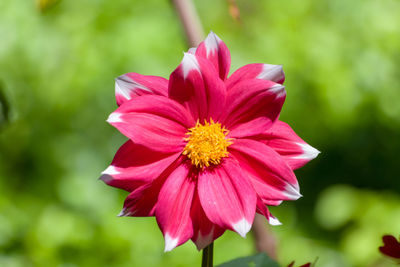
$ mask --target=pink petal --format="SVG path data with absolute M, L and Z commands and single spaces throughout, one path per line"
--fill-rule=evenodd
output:
M 195 192 L 191 212 L 191 216 L 193 224 L 193 231 L 194 231 L 193 235 L 192 240 L 195 244 L 198 250 L 203 249 L 224 233 L 225 229 L 224 229 L 213 223 L 209 220 L 204 211 L 202 207 L 199 199 L 198 192 Z
M 131 99 L 137 96 L 151 94 L 167 96 L 168 90 L 168 81 L 164 78 L 156 76 L 150 76 L 142 75 L 135 73 L 127 73 L 120 76 L 115 80 L 115 92 L 117 104 L 118 106 Z
M 256 212 L 264 216 L 268 221 L 270 225 L 281 225 L 280 221 L 275 217 L 272 215 L 268 209 L 268 208 L 261 198 L 258 197 L 257 200 Z
M 206 169 L 199 174 L 198 187 L 198 191 L 201 204 L 208 218 L 214 223 L 223 228 L 227 228 L 235 231 L 244 237 L 250 229 L 254 219 L 256 203 L 256 194 L 250 182 L 236 162 L 229 158 L 225 158 L 221 164 L 214 168 L 210 168 Z
M 187 129 L 194 126 L 195 122 L 185 109 L 179 103 L 162 96 L 150 95 L 132 99 L 122 105 L 114 112 L 110 116 L 107 121 L 118 129 L 123 134 L 129 138 L 134 142 L 158 151 L 169 153 L 181 151 L 185 144 L 184 139 Z
M 190 110 L 193 118 L 198 119 L 202 122 L 205 119 L 209 120 L 210 117 L 216 120 L 221 112 L 222 112 L 226 97 L 226 91 L 224 83 L 219 78 L 211 62 L 203 58 L 187 53 L 186 52 L 181 63 L 171 75 L 169 85 L 169 94 L 170 98 L 176 100 Z
M 316 157 L 317 157 L 320 152 L 316 149 L 309 145 L 300 138 L 293 130 L 289 125 L 281 121 L 277 121 L 273 126 L 264 133 L 251 138 L 259 141 L 264 143 L 278 152 L 292 169 L 296 169 L 301 167 Z
M 300 196 L 298 182 L 291 168 L 286 163 L 280 155 L 271 148 L 260 142 L 246 139 L 238 139 L 229 147 L 231 155 L 238 160 L 242 169 L 250 179 L 258 196 L 265 200 L 297 200 Z
M 130 216 L 139 217 L 154 216 L 159 194 L 167 178 L 181 163 L 183 158 L 181 157 L 176 160 L 170 165 L 162 171 L 157 178 L 152 180 L 151 182 L 145 183 L 131 192 L 124 202 L 124 207 L 119 216 Z
M 229 72 L 231 61 L 230 53 L 227 47 L 223 41 L 214 33 L 210 32 L 206 39 L 202 42 L 200 44 L 197 49 L 196 55 L 206 58 L 213 63 L 217 72 L 222 80 L 226 79 Z
M 165 251 L 169 251 L 185 242 L 193 236 L 193 228 L 190 213 L 191 206 L 196 184 L 196 180 L 191 177 L 190 166 L 186 164 L 181 164 L 169 175 L 160 192 L 156 209 L 156 219 L 164 235 L 165 241 Z
M 157 180 L 154 182 L 149 184 L 145 184 L 137 188 L 129 194 L 127 198 L 125 199 L 124 206 L 122 210 L 118 216 L 146 217 L 150 216 L 154 216 L 158 197 L 162 184 Z
M 230 137 L 236 138 L 254 135 L 265 132 L 278 118 L 286 96 L 286 93 L 283 86 L 270 81 L 267 81 L 256 79 L 246 80 L 239 83 L 228 92 L 226 107 L 224 111 L 224 115 L 221 119 L 222 124 L 228 129 L 230 130 Z
M 123 189 L 130 192 L 140 186 L 151 182 L 160 176 L 162 172 L 166 169 L 177 159 L 180 154 L 180 152 L 172 154 L 168 154 L 155 151 L 139 144 L 135 144 L 130 140 L 123 144 L 117 152 L 110 166 L 106 170 L 102 172 L 100 179 L 104 181 L 108 185 Z
M 244 80 L 251 79 L 256 79 L 269 80 L 279 84 L 283 84 L 285 77 L 283 70 L 281 65 L 275 65 L 267 64 L 255 63 L 253 64 L 249 64 L 242 67 L 235 71 L 229 78 L 226 82 L 227 89 L 229 90 L 238 83 Z

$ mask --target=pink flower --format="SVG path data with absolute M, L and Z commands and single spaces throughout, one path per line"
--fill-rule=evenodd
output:
M 223 234 L 226 229 L 234 231 L 244 237 L 251 227 L 256 212 L 264 215 L 272 225 L 281 224 L 268 210 L 267 205 L 278 205 L 284 200 L 297 200 L 300 196 L 298 183 L 293 171 L 317 156 L 319 152 L 306 143 L 285 123 L 277 120 L 286 96 L 283 84 L 284 76 L 281 66 L 265 64 L 250 64 L 238 69 L 227 79 L 230 66 L 230 53 L 226 46 L 212 31 L 197 48 L 185 53 L 182 62 L 170 76 L 169 81 L 160 77 L 128 73 L 116 78 L 116 98 L 119 108 L 109 116 L 107 121 L 130 139 L 117 152 L 111 164 L 103 173 L 101 179 L 107 184 L 130 192 L 120 216 L 154 216 L 165 237 L 165 250 L 169 251 L 191 239 L 200 250 Z

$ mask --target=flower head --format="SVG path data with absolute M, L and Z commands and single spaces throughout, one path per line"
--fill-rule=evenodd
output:
M 169 80 L 159 77 L 128 73 L 116 79 L 116 98 L 119 108 L 109 116 L 108 122 L 130 139 L 117 152 L 111 164 L 103 173 L 101 179 L 107 184 L 131 192 L 125 201 L 121 216 L 155 216 L 165 238 L 165 250 L 168 251 L 190 239 L 201 249 L 223 234 L 225 230 L 232 230 L 244 237 L 250 229 L 256 212 L 264 215 L 272 225 L 281 224 L 269 211 L 267 206 L 278 205 L 284 200 L 294 200 L 300 197 L 299 186 L 293 171 L 317 156 L 319 152 L 306 143 L 285 123 L 277 120 L 286 96 L 283 84 L 284 76 L 281 66 L 265 64 L 250 64 L 238 69 L 228 78 L 230 63 L 230 54 L 225 44 L 213 32 L 197 47 L 184 54 L 182 62 L 170 76 Z
M 228 153 L 227 148 L 232 142 L 226 136 L 228 132 L 220 123 L 215 123 L 211 118 L 209 122 L 205 121 L 203 125 L 198 122 L 196 123 L 195 127 L 189 129 L 187 135 L 189 136 L 185 139 L 187 142 L 182 154 L 187 156 L 191 161 L 192 165 L 204 169 L 204 167 L 208 167 L 212 164 L 216 165 L 220 164 L 222 158 L 227 157 Z

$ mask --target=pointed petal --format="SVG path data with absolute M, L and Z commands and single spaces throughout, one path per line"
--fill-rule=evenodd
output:
M 135 143 L 145 146 L 154 150 L 169 153 L 181 151 L 185 144 L 184 139 L 187 129 L 194 126 L 195 122 L 185 109 L 179 103 L 162 96 L 150 95 L 132 99 L 121 106 L 109 116 L 108 122 L 119 130 L 123 134 L 129 138 Z
M 259 196 L 257 199 L 257 213 L 258 213 L 264 216 L 268 221 L 270 225 L 281 225 L 282 223 L 275 217 L 271 214 L 267 206 L 262 200 Z
M 141 145 L 135 144 L 129 139 L 117 152 L 110 166 L 106 170 L 102 172 L 100 179 L 104 181 L 108 185 L 123 189 L 130 192 L 140 186 L 151 182 L 160 176 L 162 172 L 166 169 L 179 157 L 180 153 L 173 153 L 175 154 L 157 152 Z
M 202 121 L 211 117 L 216 121 L 222 111 L 226 98 L 226 91 L 224 83 L 219 79 L 211 63 L 206 59 L 187 53 L 186 52 L 181 63 L 171 75 L 169 85 L 169 94 L 170 98 L 176 100 L 190 110 L 193 117 Z
M 182 161 L 182 157 L 180 157 L 159 175 L 156 179 L 149 183 L 144 184 L 133 191 L 129 195 L 125 200 L 123 209 L 119 216 L 130 216 L 139 217 L 154 216 L 159 194 L 161 189 L 164 184 L 166 179 L 172 172 L 176 167 L 180 165 Z
M 198 192 L 195 192 L 194 198 L 191 211 L 191 216 L 193 224 L 193 235 L 192 240 L 195 244 L 198 250 L 202 250 L 203 249 L 224 233 L 224 229 L 211 222 L 206 215 L 202 207 L 199 199 Z
M 129 216 L 134 217 L 143 217 L 154 216 L 159 192 L 161 188 L 162 184 L 158 179 L 152 183 L 145 184 L 137 188 L 128 195 L 124 202 L 124 206 L 122 210 L 118 216 L 121 217 L 125 217 Z
M 286 96 L 286 93 L 283 86 L 270 81 L 267 81 L 256 79 L 246 80 L 239 83 L 228 92 L 227 100 L 224 115 L 221 119 L 222 124 L 231 131 L 229 137 L 237 138 L 254 135 L 265 132 L 278 118 Z
M 281 121 L 277 121 L 273 126 L 264 133 L 257 136 L 252 137 L 252 139 L 257 140 L 264 143 L 273 149 L 280 154 L 291 168 L 294 169 L 300 168 L 313 159 L 317 157 L 320 152 L 316 149 L 309 145 L 300 138 L 293 130 L 289 125 Z
M 295 200 L 301 197 L 297 180 L 292 170 L 278 153 L 264 144 L 253 140 L 243 139 L 238 139 L 229 147 L 229 151 L 238 161 L 242 169 L 250 179 L 259 197 L 260 197 L 264 200 Z
M 168 88 L 168 81 L 164 78 L 156 76 L 150 76 L 142 75 L 135 73 L 127 73 L 122 75 L 115 79 L 115 92 L 117 104 L 119 106 L 125 102 L 137 96 L 151 94 L 167 96 Z
M 259 79 L 272 81 L 279 84 L 283 84 L 285 77 L 282 66 L 280 65 L 263 64 L 259 63 L 255 63 L 253 64 L 249 64 L 242 67 L 235 71 L 229 78 L 226 83 L 228 91 L 229 90 L 238 83 L 244 80 L 253 79 Z
M 244 237 L 250 229 L 254 219 L 256 203 L 256 194 L 250 182 L 236 162 L 229 158 L 225 158 L 221 164 L 214 168 L 210 168 L 205 170 L 199 174 L 198 187 L 199 196 L 201 204 L 208 218 L 214 223 L 223 228 L 232 229 Z
M 165 251 L 169 251 L 185 242 L 193 236 L 193 228 L 190 213 L 196 182 L 190 174 L 190 166 L 185 164 L 181 164 L 169 175 L 160 192 L 156 209 L 156 216 L 157 222 L 163 233 L 165 238 Z
M 229 50 L 223 41 L 214 33 L 210 32 L 206 39 L 197 47 L 196 55 L 206 58 L 214 65 L 217 72 L 222 80 L 226 79 L 230 69 L 231 59 Z
M 188 49 L 188 53 L 195 55 L 197 48 L 198 47 L 192 47 Z

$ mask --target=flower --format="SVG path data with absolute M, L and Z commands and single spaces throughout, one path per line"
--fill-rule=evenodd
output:
M 226 229 L 234 231 L 244 237 L 251 227 L 256 212 L 265 216 L 271 225 L 281 224 L 269 211 L 267 206 L 279 205 L 283 200 L 297 200 L 300 196 L 298 183 L 293 171 L 317 156 L 319 152 L 306 143 L 285 123 L 277 120 L 286 96 L 283 84 L 284 76 L 281 66 L 265 64 L 250 64 L 238 69 L 228 78 L 230 66 L 230 53 L 224 42 L 212 32 L 201 44 L 185 53 L 182 62 L 172 73 L 169 80 L 159 77 L 128 73 L 116 79 L 116 99 L 119 106 L 109 117 L 107 121 L 130 139 L 117 152 L 111 164 L 102 174 L 101 178 L 106 184 L 131 192 L 126 199 L 120 216 L 155 216 L 165 239 L 165 251 L 169 251 L 191 239 L 200 250 L 224 233 Z
M 304 264 L 298 267 L 311 267 L 311 262 Z M 295 261 L 293 261 L 286 267 L 294 267 Z
M 390 235 L 384 235 L 382 238 L 384 245 L 379 247 L 380 252 L 385 255 L 395 259 L 400 260 L 400 243 L 394 236 Z

